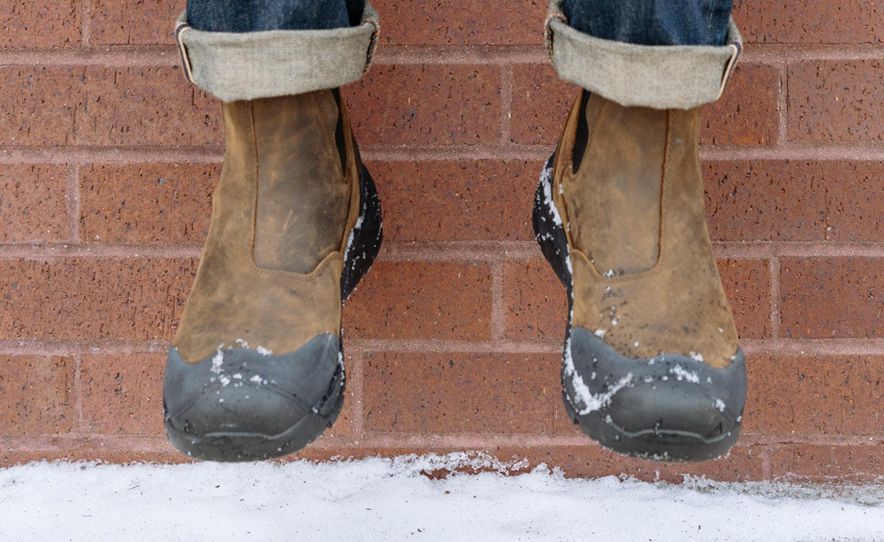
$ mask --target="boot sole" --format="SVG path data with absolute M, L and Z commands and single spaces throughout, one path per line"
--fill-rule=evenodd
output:
M 739 437 L 743 406 L 743 398 L 729 401 L 730 405 L 720 403 L 717 409 L 691 412 L 694 402 L 688 402 L 692 393 L 695 397 L 699 390 L 711 393 L 732 391 L 731 395 L 738 397 L 745 394 L 745 370 L 742 352 L 738 351 L 731 369 L 717 370 L 686 356 L 660 356 L 652 366 L 647 360 L 627 358 L 616 353 L 601 340 L 583 337 L 581 354 L 591 358 L 600 374 L 608 375 L 609 381 L 620 382 L 625 374 L 631 381 L 634 375 L 655 384 L 640 393 L 653 394 L 653 401 L 629 404 L 609 399 L 590 411 L 578 412 L 579 399 L 569 391 L 567 368 L 569 360 L 572 367 L 573 286 L 568 244 L 561 218 L 552 197 L 552 176 L 555 153 L 545 165 L 535 196 L 533 223 L 536 239 L 544 256 L 566 288 L 569 302 L 569 318 L 563 351 L 562 394 L 566 410 L 574 423 L 580 426 L 582 431 L 604 447 L 629 456 L 668 461 L 698 461 L 714 459 L 726 454 Z M 627 430 L 613 421 L 620 418 L 652 418 L 636 404 L 642 404 L 646 409 L 660 405 L 684 412 L 680 419 L 672 420 L 671 426 L 713 425 L 716 429 L 710 432 L 702 432 L 660 428 L 656 423 L 634 430 Z M 692 376 L 701 374 L 707 384 L 699 385 L 670 376 L 675 368 Z
M 344 356 L 342 335 L 339 334 L 337 357 L 340 361 L 319 408 L 304 408 L 308 412 L 285 431 L 272 435 L 242 431 L 228 432 L 220 431 L 195 435 L 187 431 L 187 420 L 176 419 L 167 413 L 164 424 L 167 436 L 175 448 L 190 457 L 209 461 L 232 462 L 262 460 L 294 453 L 311 443 L 335 422 L 343 406 L 346 379 L 343 362 Z M 365 166 L 360 161 L 360 214 L 348 240 L 341 282 L 342 305 L 355 289 L 372 265 L 381 247 L 383 236 L 381 205 L 374 182 Z M 199 412 L 201 416 L 213 420 L 212 426 L 222 427 L 227 414 L 214 400 L 211 412 Z M 244 363 L 236 369 L 245 376 L 242 380 L 249 381 L 248 363 Z M 233 407 L 229 402 L 225 408 Z

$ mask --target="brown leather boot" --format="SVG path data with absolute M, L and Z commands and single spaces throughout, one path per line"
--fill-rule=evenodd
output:
M 339 93 L 336 89 L 360 78 L 370 66 L 380 27 L 377 14 L 367 1 L 359 25 L 325 30 L 279 30 L 263 32 L 215 32 L 191 28 L 185 11 L 176 21 L 176 37 L 186 78 L 222 101 L 227 145 L 221 177 L 213 198 L 213 215 L 203 257 L 168 359 L 164 379 L 165 428 L 172 445 L 191 457 L 222 461 L 241 461 L 267 458 L 297 451 L 318 436 L 335 421 L 343 402 L 345 371 L 341 340 L 341 305 L 371 265 L 381 245 L 381 211 L 374 184 L 361 161 Z
M 370 266 L 381 244 L 381 220 L 379 202 L 371 178 L 360 161 L 342 103 L 334 91 L 318 91 L 300 95 L 224 103 L 227 148 L 221 179 L 215 193 L 212 221 L 201 264 L 168 358 L 164 383 L 165 423 L 168 437 L 179 450 L 194 457 L 216 460 L 252 460 L 290 453 L 303 447 L 334 422 L 341 408 L 345 381 L 341 337 L 341 304 Z
M 738 438 L 746 391 L 745 363 L 732 316 L 719 278 L 705 221 L 703 185 L 698 155 L 699 105 L 715 97 L 730 67 L 706 58 L 710 80 L 667 87 L 666 73 L 653 73 L 655 54 L 666 60 L 673 49 L 605 43 L 594 38 L 569 34 L 575 32 L 558 21 L 552 23 L 554 45 L 586 54 L 627 49 L 616 61 L 624 65 L 623 72 L 638 74 L 634 85 L 654 87 L 644 91 L 603 81 L 598 90 L 629 105 L 583 90 L 574 105 L 555 153 L 544 170 L 535 201 L 534 226 L 541 249 L 569 291 L 570 311 L 562 375 L 565 406 L 576 424 L 605 447 L 631 455 L 670 460 L 704 460 L 724 455 Z M 554 56 L 561 73 L 577 73 L 574 55 Z M 701 48 L 685 65 L 703 65 L 703 54 L 721 54 L 720 47 Z M 573 77 L 586 88 L 597 81 Z M 635 58 L 643 58 L 639 65 L 631 65 Z

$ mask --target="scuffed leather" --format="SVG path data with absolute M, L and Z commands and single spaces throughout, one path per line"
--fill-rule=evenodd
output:
M 570 159 L 580 111 L 580 99 L 574 105 L 557 154 L 553 191 L 558 209 L 563 210 L 573 270 L 573 323 L 603 337 L 605 342 L 625 356 L 648 359 L 665 353 L 689 355 L 719 369 L 729 365 L 739 346 L 737 332 L 713 256 L 704 213 L 704 195 L 698 153 L 699 109 L 656 111 L 640 108 L 627 108 L 593 95 L 590 100 L 590 138 L 580 170 L 572 177 Z
M 190 294 L 173 344 L 187 363 L 196 363 L 223 346 L 230 348 L 247 343 L 250 348 L 263 347 L 278 355 L 294 351 L 324 332 L 339 336 L 341 295 L 340 286 L 346 240 L 357 218 L 359 192 L 355 153 L 345 112 L 347 163 L 346 179 L 341 175 L 340 161 L 333 149 L 337 111 L 330 91 L 321 91 L 326 96 L 310 95 L 224 103 L 227 148 L 220 181 L 214 195 L 212 223 L 194 285 Z M 311 227 L 300 227 L 313 220 Z M 256 254 L 261 253 L 260 266 Z
M 255 228 L 255 261 L 259 267 L 308 274 L 320 261 L 338 248 L 345 224 L 351 187 L 343 171 L 335 141 L 338 109 L 331 92 L 317 92 L 280 99 L 264 99 L 251 102 L 257 160 L 258 194 Z

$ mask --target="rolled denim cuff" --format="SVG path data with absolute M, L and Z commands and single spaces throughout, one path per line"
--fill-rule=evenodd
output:
M 188 25 L 186 11 L 176 21 L 176 35 L 185 75 L 189 81 L 223 101 L 246 100 L 300 94 L 318 90 L 335 88 L 357 80 L 368 70 L 376 47 L 379 28 L 379 18 L 372 6 L 366 1 L 361 23 L 352 27 L 316 30 L 277 30 L 240 33 L 199 31 Z
M 551 0 L 546 26 L 546 44 L 554 66 L 560 77 L 624 106 L 640 106 L 661 109 L 689 109 L 715 101 L 721 96 L 742 49 L 742 39 L 734 20 L 730 20 L 727 42 L 724 46 L 647 46 L 602 39 L 578 31 L 569 25 L 562 9 L 562 0 Z

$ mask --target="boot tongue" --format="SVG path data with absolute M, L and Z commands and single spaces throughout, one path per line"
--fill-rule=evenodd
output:
M 328 254 L 340 249 L 349 208 L 350 188 L 342 170 L 342 162 L 335 135 L 339 119 L 338 105 L 331 91 L 321 91 L 302 95 L 258 100 L 252 102 L 257 160 L 257 201 L 255 221 L 254 258 L 259 267 L 309 274 Z
M 660 253 L 661 206 L 662 179 L 667 133 L 667 111 L 621 106 L 593 94 L 586 107 L 585 113 L 589 131 L 589 141 L 579 169 L 572 180 L 564 185 L 572 244 L 586 254 L 600 272 L 616 275 L 646 271 L 655 265 Z

